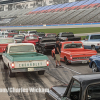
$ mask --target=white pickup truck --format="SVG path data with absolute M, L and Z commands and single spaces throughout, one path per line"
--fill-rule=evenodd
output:
M 8 44 L 7 48 L 6 49 L 5 53 L 2 54 L 3 61 L 4 67 L 4 69 L 8 69 L 9 71 L 9 75 L 10 77 L 14 77 L 16 72 L 30 72 L 37 71 L 39 75 L 43 75 L 46 69 L 47 71 L 49 64 L 48 58 L 47 56 L 36 52 L 34 44 L 30 43 L 11 43 L 13 44 Z
M 85 39 L 81 41 L 83 44 L 85 49 L 99 50 L 100 48 L 100 34 L 90 34 L 92 35 L 88 35 L 84 38 Z

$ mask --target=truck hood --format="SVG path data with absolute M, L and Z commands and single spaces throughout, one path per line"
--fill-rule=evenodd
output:
M 40 44 L 47 45 L 55 45 L 57 43 L 55 42 L 45 42 Z
M 67 85 L 62 85 L 58 86 L 55 86 L 50 89 L 57 95 L 61 97 L 62 96 L 63 96 L 67 88 Z

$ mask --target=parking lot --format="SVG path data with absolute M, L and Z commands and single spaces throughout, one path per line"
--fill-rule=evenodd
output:
M 7 69 L 6 71 L 3 67 L 2 59 L 0 62 L 1 69 L 0 70 L 1 70 L 1 74 L 0 78 L 2 78 L 2 80 L 5 86 L 5 88 L 44 88 L 48 89 L 55 85 L 68 84 L 68 83 L 73 75 L 83 74 L 92 73 L 92 71 L 89 67 L 88 64 L 75 64 L 67 65 L 63 62 L 61 62 L 62 67 L 60 68 L 55 68 L 55 62 L 53 57 L 49 54 L 46 56 L 48 56 L 50 63 L 49 70 L 43 75 L 39 75 L 35 72 L 25 73 L 16 73 L 16 76 L 13 78 L 9 78 L 8 74 L 9 74 Z M 5 97 L 9 100 L 45 100 L 45 92 L 18 92 L 16 93 L 12 92 L 8 92 L 7 95 L 9 96 Z M 0 88 L 2 88 L 1 86 Z

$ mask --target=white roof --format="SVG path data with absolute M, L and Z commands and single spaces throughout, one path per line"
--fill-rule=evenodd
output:
M 24 45 L 35 45 L 31 43 L 12 43 L 7 45 L 12 46 Z

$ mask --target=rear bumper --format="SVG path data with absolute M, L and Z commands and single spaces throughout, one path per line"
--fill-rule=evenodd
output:
M 49 67 L 42 67 L 44 68 L 40 67 L 36 68 L 38 67 L 34 68 L 31 69 L 33 70 L 28 71 L 28 68 L 17 68 L 11 69 L 12 71 L 12 73 L 21 72 L 29 72 L 40 71 L 49 70 Z
M 78 60 L 72 61 L 74 60 L 68 60 L 68 62 L 73 63 L 89 63 L 89 60 Z

